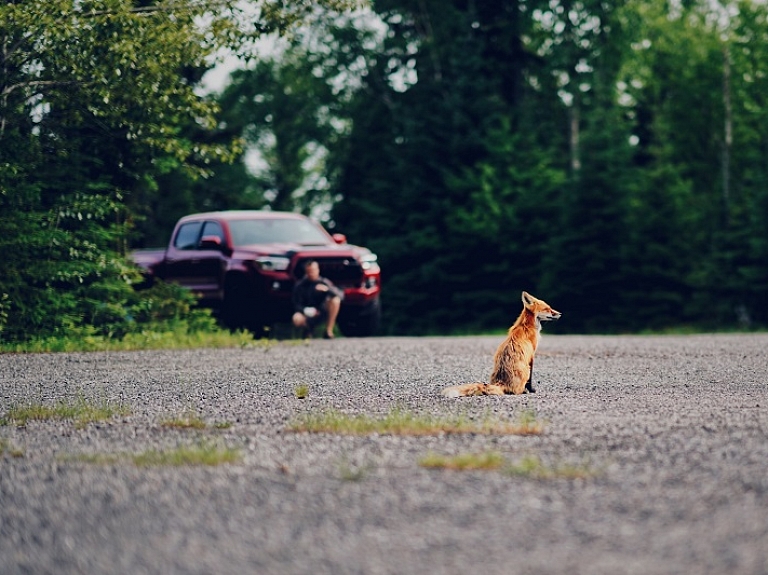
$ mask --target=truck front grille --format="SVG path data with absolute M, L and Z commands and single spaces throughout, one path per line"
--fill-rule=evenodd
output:
M 307 261 L 313 260 L 317 261 L 320 267 L 320 274 L 335 284 L 340 287 L 347 287 L 358 286 L 362 280 L 362 269 L 359 263 L 353 257 L 331 257 L 327 258 L 319 257 L 313 258 L 303 258 L 298 260 L 293 270 L 294 277 L 298 280 L 304 276 L 304 266 Z

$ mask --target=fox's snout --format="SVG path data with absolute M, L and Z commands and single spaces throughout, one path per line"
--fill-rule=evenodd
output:
M 541 318 L 539 319 L 548 320 L 558 320 L 561 316 L 562 314 L 556 310 L 550 309 L 545 312 L 539 316 Z

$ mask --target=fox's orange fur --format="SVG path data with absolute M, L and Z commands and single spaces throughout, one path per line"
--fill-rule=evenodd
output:
M 535 392 L 532 385 L 533 360 L 540 338 L 541 321 L 556 320 L 562 315 L 545 302 L 534 297 L 524 291 L 522 295 L 523 309 L 520 315 L 508 331 L 508 336 L 497 349 L 494 359 L 494 367 L 489 383 L 477 382 L 449 387 L 443 390 L 443 395 L 450 397 L 481 395 L 489 395 L 520 394 L 528 392 Z

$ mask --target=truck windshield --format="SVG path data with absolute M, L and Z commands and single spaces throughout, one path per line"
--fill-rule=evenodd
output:
M 256 219 L 252 220 L 238 220 L 230 221 L 229 224 L 232 240 L 235 246 L 243 246 L 255 244 L 274 243 L 297 243 L 303 245 L 326 245 L 331 243 L 328 236 L 311 222 L 298 219 Z

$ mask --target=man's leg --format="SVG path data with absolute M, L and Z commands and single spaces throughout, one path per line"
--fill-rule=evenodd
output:
M 295 312 L 292 317 L 292 322 L 294 326 L 298 328 L 302 328 L 303 336 L 305 338 L 311 337 L 312 328 L 306 316 L 299 312 Z
M 339 312 L 341 301 L 340 297 L 332 297 L 327 300 L 325 305 L 328 317 L 326 327 L 326 337 L 333 337 L 333 333 L 337 317 Z

